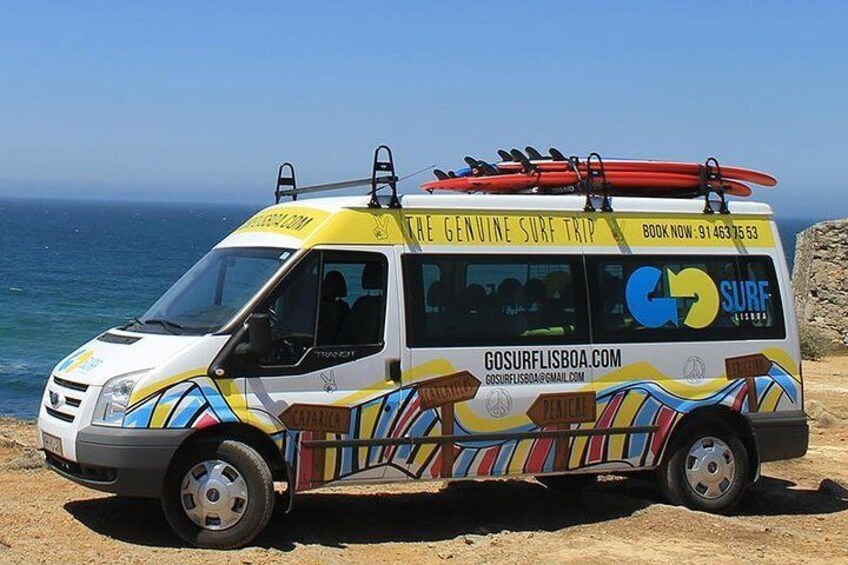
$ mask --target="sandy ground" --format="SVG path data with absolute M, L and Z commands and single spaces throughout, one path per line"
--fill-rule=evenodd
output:
M 663 504 L 652 482 L 633 478 L 606 478 L 594 489 L 580 493 L 556 493 L 531 480 L 444 483 L 436 482 L 402 486 L 329 488 L 300 496 L 293 516 L 278 513 L 253 547 L 227 553 L 186 548 L 170 531 L 156 502 L 109 497 L 77 486 L 41 467 L 41 454 L 33 449 L 35 425 L 0 418 L 0 563 L 214 563 L 255 564 L 275 562 L 320 563 L 368 562 L 373 563 L 419 562 L 596 563 L 619 559 L 629 562 L 848 562 L 848 496 L 828 486 L 827 479 L 848 486 L 848 357 L 805 364 L 807 409 L 811 416 L 811 447 L 806 458 L 763 465 L 763 476 L 732 517 L 713 516 Z

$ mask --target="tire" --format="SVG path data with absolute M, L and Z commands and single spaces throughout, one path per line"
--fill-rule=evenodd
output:
M 593 474 L 566 474 L 564 475 L 555 475 L 539 476 L 535 479 L 547 488 L 551 490 L 563 492 L 572 491 L 578 492 L 584 490 L 589 489 L 595 486 L 597 482 L 597 475 Z
M 749 458 L 747 450 L 739 437 L 732 433 L 709 427 L 701 427 L 688 434 L 684 440 L 676 444 L 672 454 L 659 470 L 659 481 L 662 492 L 670 502 L 696 510 L 714 513 L 729 513 L 741 500 L 749 483 Z
M 268 465 L 255 449 L 246 444 L 231 440 L 208 440 L 190 446 L 174 463 L 166 476 L 162 504 L 167 521 L 175 532 L 188 543 L 201 548 L 230 549 L 241 547 L 249 543 L 265 528 L 272 515 L 275 499 L 272 476 Z

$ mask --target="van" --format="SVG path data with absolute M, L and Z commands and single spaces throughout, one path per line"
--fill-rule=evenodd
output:
M 168 522 L 185 541 L 206 548 L 233 548 L 249 543 L 268 524 L 275 502 L 275 483 L 286 483 L 288 512 L 300 493 L 327 485 L 443 479 L 534 477 L 549 489 L 575 488 L 597 474 L 653 471 L 669 501 L 702 511 L 729 512 L 758 477 L 762 462 L 804 456 L 808 444 L 798 340 L 789 275 L 771 209 L 763 203 L 731 201 L 727 213 L 706 214 L 698 200 L 615 196 L 605 211 L 587 211 L 580 195 L 397 195 L 394 174 L 381 178 L 376 158 L 370 196 L 321 197 L 280 203 L 260 211 L 215 246 L 141 317 L 96 337 L 56 365 L 45 388 L 38 421 L 40 442 L 50 468 L 78 484 L 119 495 L 160 498 Z M 277 197 L 311 191 L 295 188 L 293 171 Z M 377 195 L 377 182 L 389 178 L 392 194 Z

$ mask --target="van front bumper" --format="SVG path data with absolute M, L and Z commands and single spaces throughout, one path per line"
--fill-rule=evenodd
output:
M 757 449 L 759 461 L 764 462 L 796 458 L 804 456 L 807 452 L 809 440 L 809 429 L 806 416 L 803 410 L 796 411 L 784 411 L 746 414 L 752 430 Z
M 166 472 L 176 451 L 194 430 L 190 429 L 163 430 L 115 428 L 89 426 L 79 431 L 75 444 L 76 461 L 63 459 L 48 452 L 46 460 L 49 467 L 74 482 L 93 489 L 125 496 L 157 498 L 161 496 Z

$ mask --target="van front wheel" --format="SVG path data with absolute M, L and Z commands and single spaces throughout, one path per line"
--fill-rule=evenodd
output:
M 273 481 L 269 467 L 256 450 L 241 442 L 229 440 L 202 441 L 187 449 L 172 466 L 166 478 L 162 504 L 166 519 L 178 535 L 188 543 L 202 548 L 228 549 L 244 546 L 264 529 L 272 514 L 274 503 Z
M 669 459 L 660 469 L 659 474 L 661 490 L 671 502 L 697 510 L 718 513 L 725 513 L 731 511 L 741 499 L 748 483 L 749 469 L 749 460 L 746 448 L 736 435 L 722 433 L 717 430 L 702 429 L 688 436 L 686 440 L 679 443 Z

